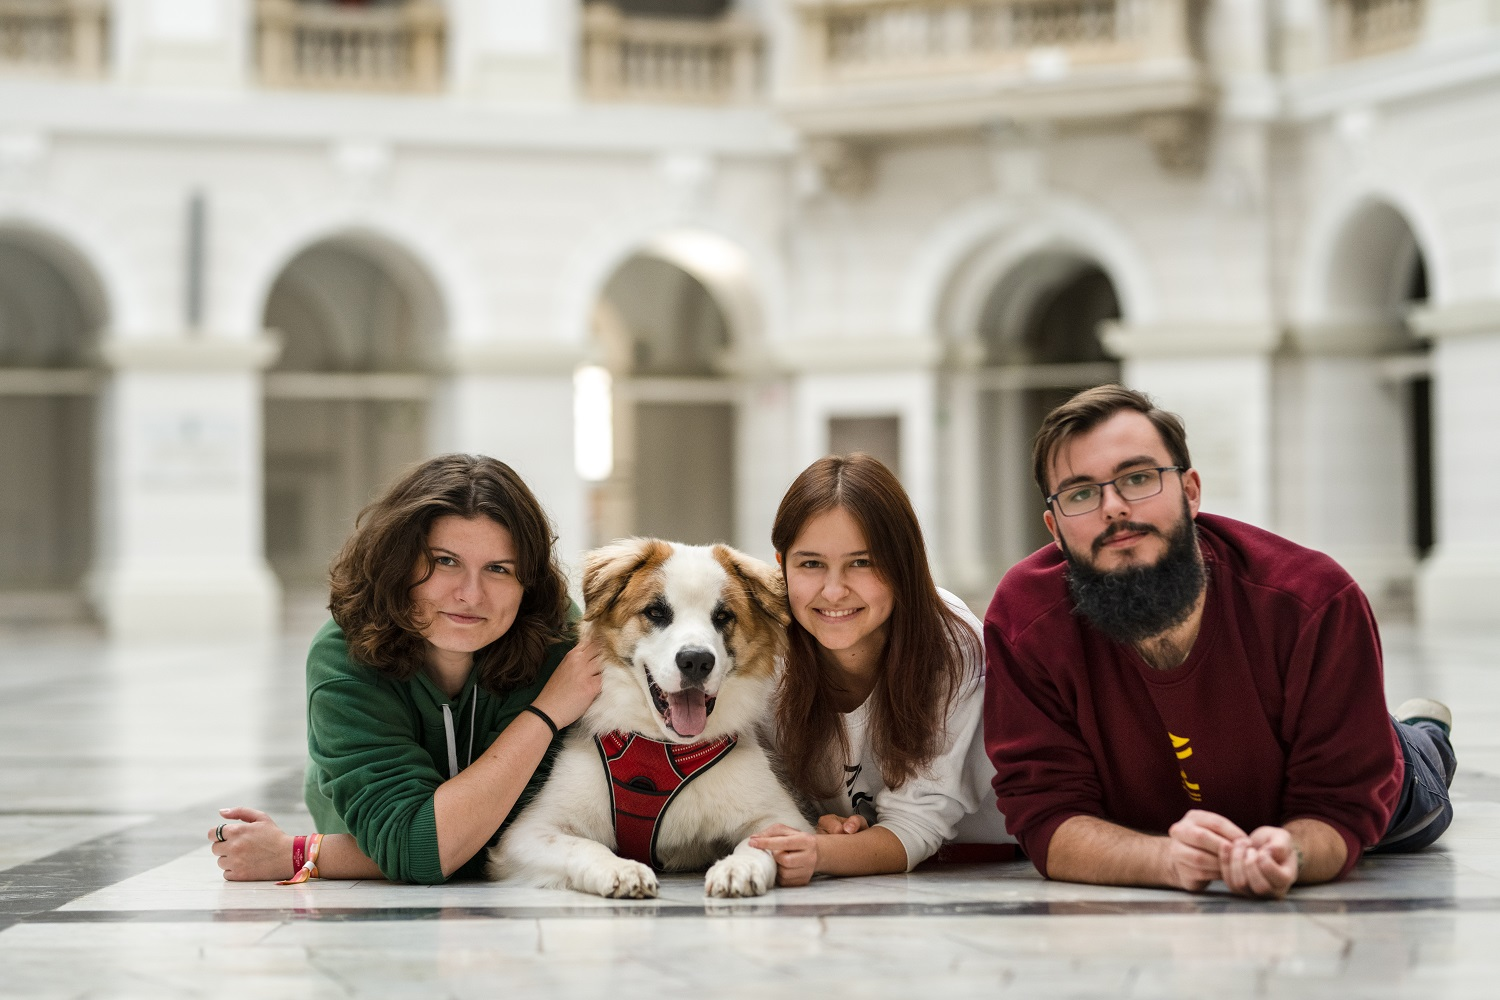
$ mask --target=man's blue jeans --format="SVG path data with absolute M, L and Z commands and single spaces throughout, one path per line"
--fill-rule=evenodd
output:
M 1402 747 L 1405 769 L 1400 797 L 1384 838 L 1368 852 L 1377 853 L 1416 851 L 1435 842 L 1452 822 L 1453 810 L 1448 790 L 1456 770 L 1456 759 L 1449 736 L 1440 725 L 1424 720 L 1407 723 L 1397 722 L 1393 717 L 1392 722 Z

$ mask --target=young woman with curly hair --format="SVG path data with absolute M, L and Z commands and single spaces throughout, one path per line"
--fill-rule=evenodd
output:
M 907 871 L 936 854 L 958 860 L 994 860 L 1012 856 L 1010 844 L 991 784 L 994 772 L 984 749 L 981 713 L 984 674 L 981 625 L 960 599 L 934 586 L 919 525 L 907 495 L 894 474 L 875 458 L 859 454 L 820 459 L 798 476 L 781 502 L 771 535 L 786 582 L 791 615 L 789 646 L 775 705 L 777 747 L 793 790 L 822 814 L 815 833 L 802 833 L 777 824 L 750 841 L 773 852 L 781 885 L 804 885 L 814 874 L 857 875 Z
M 446 454 L 412 469 L 365 509 L 331 568 L 331 621 L 315 636 L 307 660 L 307 719 L 309 758 L 304 792 L 320 838 L 291 836 L 259 810 L 223 809 L 224 822 L 208 833 L 226 880 L 289 879 L 305 865 L 322 878 L 380 878 L 424 884 L 442 883 L 455 874 L 481 874 L 483 849 L 544 779 L 556 731 L 576 720 L 599 692 L 601 662 L 591 648 L 577 648 L 564 579 L 553 558 L 551 527 L 539 503 L 513 470 L 493 458 Z

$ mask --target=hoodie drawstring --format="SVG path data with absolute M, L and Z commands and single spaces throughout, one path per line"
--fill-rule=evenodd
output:
M 452 712 L 449 705 L 445 704 L 442 708 L 445 728 L 450 778 L 456 777 L 459 771 L 455 734 Z M 477 715 L 478 688 L 477 683 L 472 691 L 471 713 L 467 760 L 465 766 L 472 765 L 474 733 Z

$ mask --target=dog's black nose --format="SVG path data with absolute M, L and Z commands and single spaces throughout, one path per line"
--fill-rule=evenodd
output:
M 685 685 L 700 686 L 705 683 L 714 666 L 715 656 L 711 650 L 701 647 L 685 647 L 676 654 L 676 663 Z

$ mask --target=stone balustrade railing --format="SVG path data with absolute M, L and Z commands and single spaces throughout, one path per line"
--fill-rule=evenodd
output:
M 1009 69 L 1047 76 L 1050 67 L 1195 57 L 1199 4 L 1191 0 L 796 0 L 802 29 L 803 83 L 813 85 L 908 77 L 953 76 Z
M 99 76 L 105 66 L 107 0 L 0 0 L 0 72 L 16 72 L 84 76 Z
M 257 0 L 258 69 L 261 81 L 268 86 L 379 91 L 435 91 L 442 85 L 445 23 L 442 7 L 433 0 L 407 0 L 399 4 L 363 8 L 299 3 L 294 0 Z
M 716 104 L 747 103 L 762 93 L 761 33 L 754 23 L 732 15 L 711 20 L 624 15 L 612 5 L 596 3 L 586 6 L 583 18 L 583 78 L 585 95 L 594 100 Z
M 1421 32 L 1426 8 L 1426 0 L 1333 0 L 1330 10 L 1333 55 L 1336 60 L 1350 60 L 1392 51 L 1414 44 Z

